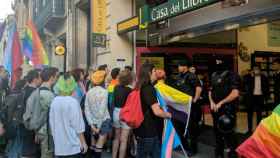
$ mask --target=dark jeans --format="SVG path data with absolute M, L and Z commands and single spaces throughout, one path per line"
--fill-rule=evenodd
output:
M 228 114 L 235 117 L 234 118 L 234 119 L 236 123 L 236 114 L 233 109 L 229 108 L 230 109 L 224 109 L 218 110 L 220 111 L 216 113 L 212 113 L 212 115 L 214 122 L 214 131 L 216 139 L 216 147 L 215 152 L 216 158 L 223 158 L 224 156 L 224 151 L 225 147 L 227 147 L 231 150 L 230 151 L 228 154 L 228 158 L 236 158 L 236 154 L 235 150 L 237 146 L 237 139 L 236 134 L 233 127 L 232 132 L 224 133 L 222 131 L 218 130 L 218 118 L 224 114 Z
M 27 129 L 23 126 L 21 126 L 21 128 L 23 139 L 22 156 L 25 157 L 38 157 L 38 150 L 39 152 L 38 146 L 35 142 L 35 134 L 34 132 Z
M 251 132 L 252 132 L 253 116 L 254 111 L 256 111 L 257 115 L 257 124 L 259 124 L 262 119 L 262 114 L 264 106 L 264 97 L 262 96 L 252 96 L 251 99 L 251 101 L 249 105 L 248 106 L 247 110 L 248 116 L 247 114 L 248 126 L 248 131 Z
M 79 154 L 75 154 L 77 155 L 64 156 L 57 156 L 54 158 L 81 158 L 81 155 Z
M 160 153 L 161 153 L 160 149 L 161 149 L 159 137 L 155 137 L 151 138 L 137 138 L 137 153 L 136 158 L 148 158 L 148 156 L 150 156 L 149 158 L 160 158 Z
M 199 122 L 201 121 L 202 113 L 200 104 L 197 103 L 193 104 L 192 105 L 190 118 L 189 125 L 188 129 L 189 129 L 190 146 L 192 152 L 196 153 L 197 151 L 197 149 L 198 137 L 200 133 L 199 126 Z

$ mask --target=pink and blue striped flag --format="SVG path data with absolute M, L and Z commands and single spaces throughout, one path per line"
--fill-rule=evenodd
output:
M 173 149 L 174 149 L 180 146 L 181 145 L 181 141 L 170 119 L 166 119 L 165 122 L 165 126 L 163 132 L 162 143 L 161 154 L 161 158 L 170 158 L 172 157 L 172 153 Z M 165 101 L 158 91 L 157 92 L 157 98 L 160 105 L 164 110 L 165 111 L 167 111 L 167 106 Z

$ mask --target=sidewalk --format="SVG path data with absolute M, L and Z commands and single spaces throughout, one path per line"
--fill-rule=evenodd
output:
M 202 144 L 199 144 L 199 150 L 197 155 L 191 158 L 214 158 L 214 148 L 210 146 Z M 182 152 L 174 152 L 172 158 L 185 158 Z M 111 155 L 111 153 L 104 153 L 102 158 L 109 158 L 113 157 Z

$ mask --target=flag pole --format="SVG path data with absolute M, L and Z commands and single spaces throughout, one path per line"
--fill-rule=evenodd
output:
M 187 121 L 185 129 L 184 136 L 186 136 L 187 132 L 187 130 L 189 123 L 191 112 L 192 103 L 192 99 L 190 99 L 190 104 L 188 105 L 190 105 L 188 109 L 188 114 Z
M 185 157 L 188 158 L 189 158 L 187 155 L 187 154 L 181 142 L 180 145 L 180 146 L 182 150 Z

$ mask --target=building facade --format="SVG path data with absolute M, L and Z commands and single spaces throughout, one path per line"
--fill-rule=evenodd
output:
M 50 60 L 50 65 L 58 67 L 62 72 L 66 64 L 66 70 L 70 70 L 74 68 L 88 68 L 92 66 L 97 66 L 103 64 L 107 64 L 111 67 L 122 67 L 125 65 L 133 65 L 135 48 L 134 44 L 135 38 L 134 33 L 131 33 L 124 36 L 119 36 L 117 32 L 116 24 L 120 21 L 132 16 L 135 14 L 135 0 L 128 1 L 124 0 L 117 1 L 113 0 L 106 0 L 107 13 L 106 18 L 107 22 L 106 35 L 107 35 L 106 42 L 106 48 L 95 48 L 91 43 L 91 27 L 93 22 L 91 19 L 91 0 L 15 0 L 14 7 L 19 30 L 24 30 L 24 27 L 28 19 L 32 19 L 35 24 Z M 55 47 L 59 44 L 63 44 L 66 49 L 66 57 L 55 55 Z

